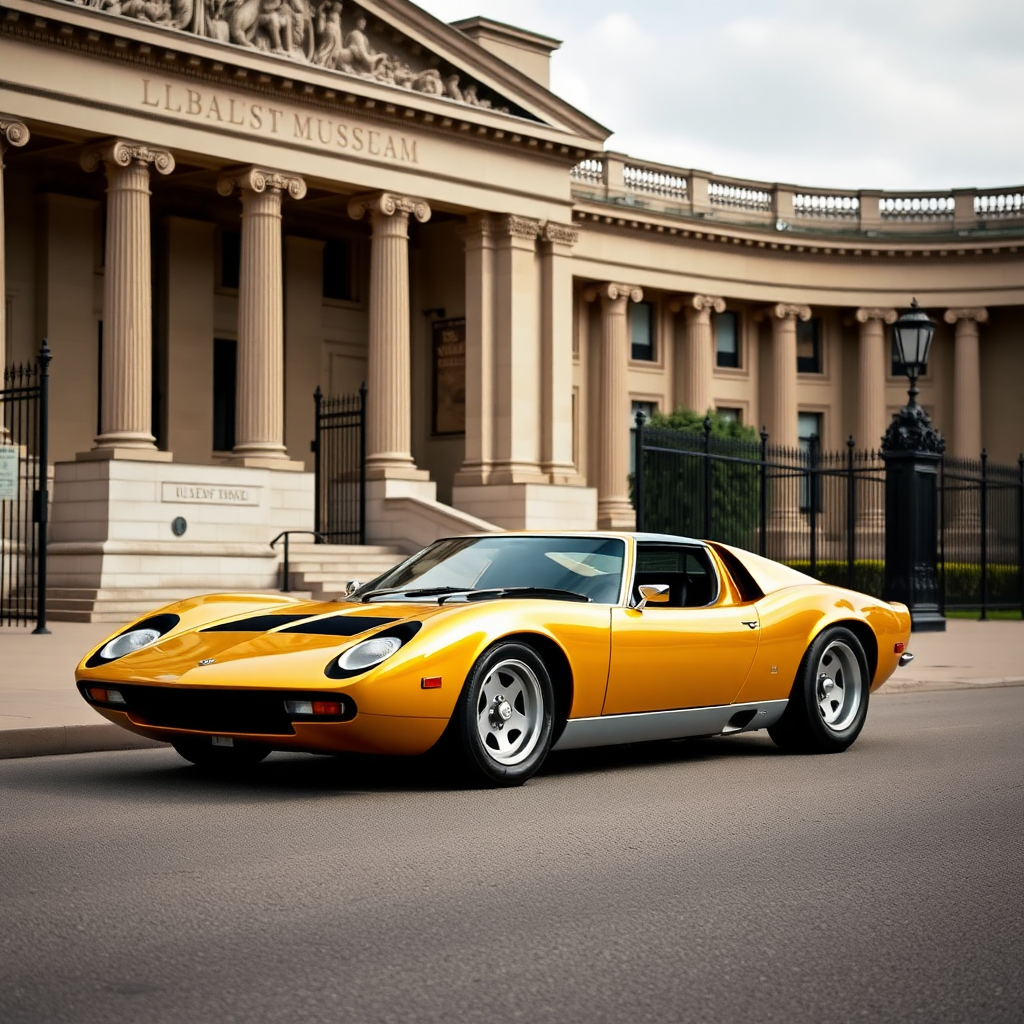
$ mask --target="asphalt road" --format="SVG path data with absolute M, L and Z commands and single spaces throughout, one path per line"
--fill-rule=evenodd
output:
M 460 791 L 420 763 L 275 755 L 240 781 L 211 780 L 164 750 L 0 761 L 0 1018 L 4 1023 L 417 1021 L 644 1022 L 826 1021 L 1021 1022 L 1024 1016 L 1024 687 L 875 698 L 865 731 L 849 753 L 827 757 L 786 756 L 760 735 L 555 755 L 542 775 L 517 791 Z

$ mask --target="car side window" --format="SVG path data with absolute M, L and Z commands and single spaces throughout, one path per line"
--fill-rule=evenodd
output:
M 638 544 L 637 559 L 632 589 L 633 601 L 639 601 L 639 586 L 658 584 L 669 586 L 669 601 L 665 603 L 649 603 L 646 608 L 653 610 L 664 608 L 701 607 L 714 603 L 719 593 L 718 577 L 707 551 L 702 548 L 674 545 Z

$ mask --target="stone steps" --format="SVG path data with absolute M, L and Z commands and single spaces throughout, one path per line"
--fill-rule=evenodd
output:
M 315 600 L 331 600 L 343 595 L 350 579 L 365 582 L 374 578 L 408 557 L 397 548 L 382 545 L 368 546 L 302 544 L 291 547 L 289 567 L 292 587 L 310 592 Z

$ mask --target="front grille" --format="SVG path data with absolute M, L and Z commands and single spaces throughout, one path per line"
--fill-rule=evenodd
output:
M 355 704 L 351 699 L 337 694 L 300 691 L 237 690 L 163 687 L 116 683 L 108 685 L 120 691 L 126 703 L 122 705 L 101 705 L 126 712 L 137 724 L 220 733 L 245 733 L 275 735 L 294 735 L 293 717 L 301 721 L 332 722 L 347 721 L 355 716 Z M 343 715 L 330 717 L 289 716 L 285 711 L 284 700 L 295 701 L 327 700 L 343 703 Z M 86 691 L 82 693 L 94 704 Z

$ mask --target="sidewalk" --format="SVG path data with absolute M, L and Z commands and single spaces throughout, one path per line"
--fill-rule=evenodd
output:
M 51 636 L 35 636 L 30 629 L 0 629 L 0 758 L 151 747 L 159 745 L 108 723 L 84 702 L 75 687 L 73 672 L 79 660 L 90 648 L 116 629 L 111 624 L 51 623 Z M 913 634 L 909 648 L 916 656 L 912 665 L 897 671 L 878 693 L 880 697 L 914 692 L 1024 684 L 1024 622 L 949 620 L 946 633 Z

